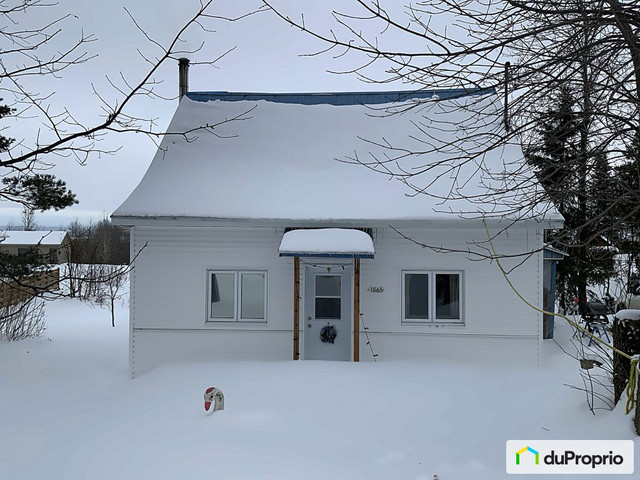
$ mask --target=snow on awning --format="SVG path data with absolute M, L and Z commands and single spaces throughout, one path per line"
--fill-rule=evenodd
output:
M 317 257 L 363 258 L 373 258 L 375 252 L 372 239 L 368 234 L 360 230 L 331 228 L 321 229 L 294 230 L 284 233 L 279 249 L 280 256 Z

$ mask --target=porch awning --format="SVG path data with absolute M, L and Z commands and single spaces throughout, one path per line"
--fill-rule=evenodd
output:
M 279 247 L 279 256 L 304 257 L 326 257 L 349 258 L 373 258 L 375 252 L 372 239 L 368 234 L 362 231 L 353 229 L 325 228 L 327 229 L 307 229 L 293 230 L 285 233 Z
M 543 251 L 543 260 L 562 260 L 569 255 L 568 253 L 561 251 L 550 246 L 546 244 Z

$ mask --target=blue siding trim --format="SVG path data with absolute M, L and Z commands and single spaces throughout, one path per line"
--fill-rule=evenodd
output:
M 431 99 L 435 94 L 440 99 L 451 99 L 474 95 L 495 94 L 495 88 L 475 88 L 461 89 L 437 89 L 410 91 L 352 92 L 304 93 L 260 93 L 215 91 L 209 92 L 187 92 L 186 96 L 192 100 L 202 102 L 218 100 L 229 101 L 253 101 L 264 100 L 276 103 L 285 103 L 309 105 L 327 104 L 332 105 L 373 105 L 407 101 L 411 99 Z
M 339 253 L 341 254 L 333 253 L 304 252 L 285 252 L 278 255 L 281 257 L 310 257 L 333 258 L 363 258 L 374 259 L 374 254 L 354 253 Z
M 552 260 L 551 265 L 550 294 L 551 298 L 556 299 L 556 284 L 557 262 Z M 555 301 L 550 301 L 550 312 L 555 314 Z M 553 330 L 550 332 L 553 333 Z

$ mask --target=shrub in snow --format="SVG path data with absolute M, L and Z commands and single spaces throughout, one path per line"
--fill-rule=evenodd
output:
M 72 298 L 76 298 L 103 306 L 107 306 L 111 313 L 112 326 L 115 326 L 114 310 L 116 302 L 123 299 L 128 285 L 128 274 L 131 268 L 129 265 L 91 264 L 82 264 L 68 263 L 65 267 L 65 282 L 66 294 Z
M 0 307 L 0 339 L 8 341 L 37 337 L 43 334 L 46 329 L 44 306 L 44 300 L 37 298 L 31 298 L 31 299 L 12 305 L 4 307 Z

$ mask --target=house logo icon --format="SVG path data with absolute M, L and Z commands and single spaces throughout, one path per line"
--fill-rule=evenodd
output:
M 528 446 L 525 446 L 525 447 L 521 449 L 516 452 L 516 465 L 520 465 L 520 455 L 528 451 L 535 455 L 535 464 L 539 466 L 539 452 Z

